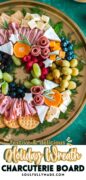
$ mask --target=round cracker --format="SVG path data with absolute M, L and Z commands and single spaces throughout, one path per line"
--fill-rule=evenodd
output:
M 19 120 L 18 118 L 19 124 L 23 129 L 30 130 L 35 128 L 39 125 L 39 121 L 40 122 L 37 114 L 33 115 L 34 116 L 31 115 L 26 116 L 24 117 L 20 117 Z
M 13 119 L 7 120 L 9 119 L 4 118 L 4 124 L 8 127 L 14 129 L 15 129 L 20 127 L 18 121 L 19 120 L 11 120 Z
M 3 120 L 3 116 L 0 116 L 0 128 L 2 128 L 6 127 Z

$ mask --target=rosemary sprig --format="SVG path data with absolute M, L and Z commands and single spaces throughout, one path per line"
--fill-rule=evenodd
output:
M 4 29 L 8 29 L 9 25 L 7 21 L 5 20 L 3 23 L 3 27 Z
M 26 44 L 30 46 L 31 45 L 29 41 L 26 36 L 25 36 L 21 34 L 20 33 L 21 39 L 19 42 Z

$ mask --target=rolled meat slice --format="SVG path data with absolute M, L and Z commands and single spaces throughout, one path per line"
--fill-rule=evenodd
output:
M 31 114 L 29 110 L 28 104 L 25 100 L 23 103 L 24 103 L 24 114 L 22 115 L 26 116 Z
M 41 49 L 39 45 L 34 45 L 33 47 L 32 45 L 31 54 L 34 56 L 39 56 L 41 53 Z
M 35 95 L 33 100 L 35 105 L 43 105 L 44 103 L 44 99 L 43 95 L 37 94 L 39 95 Z
M 27 102 L 29 110 L 31 114 L 32 115 L 36 114 L 36 112 L 35 108 L 32 103 L 29 103 Z
M 4 29 L 0 29 L 0 45 L 2 45 L 6 42 L 7 38 L 5 34 L 6 34 Z
M 49 40 L 46 38 L 48 37 L 42 36 L 38 39 L 37 44 L 38 45 L 42 48 L 50 47 L 49 46 Z
M 47 59 L 49 56 L 50 50 L 47 46 L 45 49 L 44 47 L 41 51 L 41 56 L 43 59 Z
M 42 94 L 43 92 L 43 88 L 44 90 L 43 86 L 34 86 L 31 88 L 31 92 L 33 95 Z

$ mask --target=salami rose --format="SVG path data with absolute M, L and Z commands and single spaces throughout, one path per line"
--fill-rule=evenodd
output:
M 44 47 L 41 51 L 41 56 L 43 59 L 47 59 L 49 56 L 50 50 L 47 46 L 45 49 Z
M 31 54 L 34 56 L 39 56 L 41 53 L 41 49 L 39 45 L 34 45 L 33 47 L 32 45 Z
M 39 95 L 34 96 L 34 104 L 37 105 L 43 105 L 44 103 L 44 99 L 43 95 L 37 94 Z
M 33 86 L 31 89 L 31 93 L 34 95 L 41 94 L 43 93 L 43 87 L 41 86 Z
M 42 48 L 50 47 L 49 46 L 49 41 L 45 36 L 41 36 L 38 40 L 37 45 L 38 45 Z

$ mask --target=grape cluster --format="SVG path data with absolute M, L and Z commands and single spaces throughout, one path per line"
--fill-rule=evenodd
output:
M 61 39 L 61 44 L 62 48 L 66 53 L 66 58 L 69 62 L 70 61 L 74 58 L 74 54 L 73 45 L 69 40 L 63 37 Z
M 8 95 L 12 97 L 13 98 L 23 98 L 24 97 L 26 92 L 28 92 L 28 89 L 26 88 L 22 85 L 18 85 L 14 82 L 10 82 L 12 83 L 9 83 L 9 90 Z
M 0 68 L 2 71 L 3 72 L 11 72 L 13 67 L 13 62 L 11 56 L 5 53 L 1 52 L 0 53 Z

